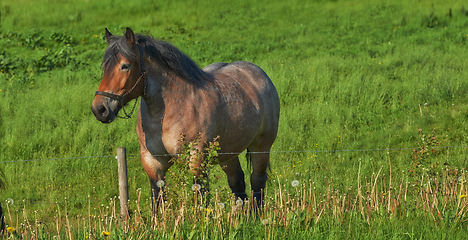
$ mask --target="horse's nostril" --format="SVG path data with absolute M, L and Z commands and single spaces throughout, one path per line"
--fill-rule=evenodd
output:
M 101 105 L 102 106 L 99 106 L 97 110 L 98 110 L 98 112 L 101 116 L 105 115 L 106 111 L 107 113 L 107 108 L 106 110 L 105 106 Z

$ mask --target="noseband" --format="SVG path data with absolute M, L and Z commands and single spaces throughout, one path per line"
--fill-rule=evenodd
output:
M 118 101 L 121 105 L 125 115 L 124 117 L 117 117 L 125 119 L 130 119 L 135 109 L 137 102 L 136 100 L 135 103 L 129 115 L 126 113 L 123 103 L 125 96 L 129 94 L 134 90 L 141 80 L 143 80 L 144 82 L 144 91 L 143 95 L 147 94 L 146 93 L 146 82 L 145 82 L 147 76 L 146 75 L 146 69 L 145 71 L 143 52 L 142 48 L 140 44 L 136 44 L 139 50 L 140 56 L 140 70 L 141 74 L 132 88 L 121 95 L 119 95 L 107 92 L 100 91 L 96 91 L 95 95 L 99 95 L 107 97 Z

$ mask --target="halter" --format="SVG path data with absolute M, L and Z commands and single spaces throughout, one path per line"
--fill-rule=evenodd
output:
M 143 95 L 147 94 L 146 93 L 146 81 L 145 83 L 146 77 L 147 77 L 145 68 L 144 63 L 143 51 L 141 45 L 137 43 L 140 55 L 140 70 L 141 74 L 132 88 L 121 95 L 119 95 L 107 92 L 100 91 L 96 91 L 95 95 L 99 95 L 107 97 L 118 101 L 121 105 L 125 116 L 123 117 L 117 116 L 120 118 L 126 119 L 130 119 L 135 109 L 137 103 L 137 99 L 129 115 L 126 113 L 123 103 L 125 96 L 131 93 L 136 87 L 143 78 L 144 84 L 144 90 Z

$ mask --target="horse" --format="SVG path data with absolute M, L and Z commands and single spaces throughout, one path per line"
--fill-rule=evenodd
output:
M 92 104 L 92 111 L 97 119 L 103 123 L 112 123 L 119 112 L 130 100 L 141 97 L 138 113 L 136 130 L 140 147 L 141 162 L 150 180 L 153 201 L 163 189 L 159 181 L 165 181 L 165 174 L 173 163 L 173 159 L 184 145 L 179 139 L 181 135 L 190 140 L 198 139 L 202 144 L 194 144 L 197 151 L 202 153 L 206 144 L 216 138 L 219 145 L 218 162 L 227 177 L 228 184 L 236 199 L 247 199 L 245 180 L 238 155 L 245 150 L 251 171 L 250 177 L 252 197 L 260 207 L 263 200 L 268 173 L 271 148 L 277 136 L 280 112 L 280 101 L 276 88 L 265 72 L 255 64 L 244 61 L 228 63 L 221 62 L 212 64 L 200 69 L 195 62 L 170 43 L 139 34 L 134 34 L 133 29 L 127 28 L 123 36 L 112 35 L 106 27 L 105 34 L 108 45 L 105 52 L 102 64 L 104 73 Z M 196 183 L 206 183 L 207 175 L 203 168 L 204 157 L 191 157 L 188 163 Z M 124 111 L 127 118 L 132 117 Z

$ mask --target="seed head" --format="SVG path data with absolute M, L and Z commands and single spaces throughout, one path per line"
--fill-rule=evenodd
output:
M 160 188 L 162 188 L 165 184 L 164 180 L 159 180 L 158 182 L 157 180 L 156 186 Z
M 192 185 L 192 190 L 195 191 L 199 191 L 201 189 L 201 185 L 196 183 Z
M 292 187 L 296 187 L 299 186 L 299 181 L 297 180 L 293 180 L 291 183 Z

